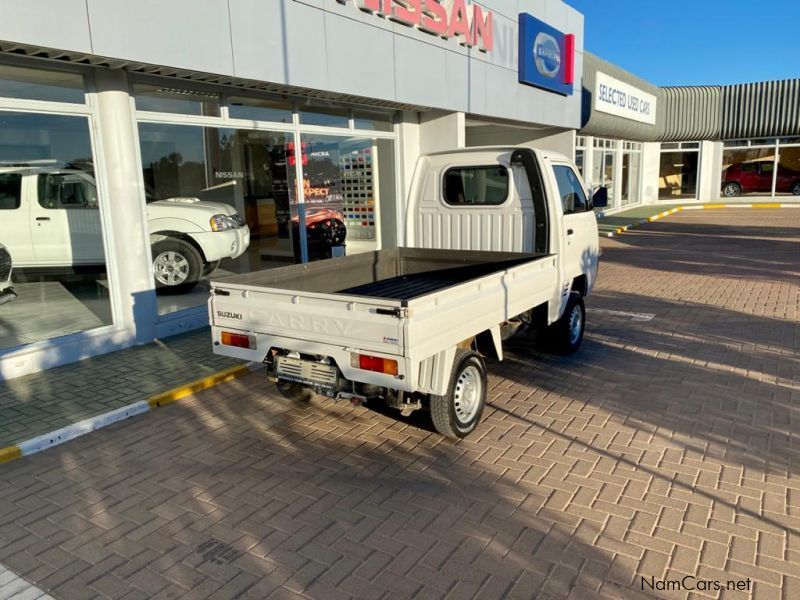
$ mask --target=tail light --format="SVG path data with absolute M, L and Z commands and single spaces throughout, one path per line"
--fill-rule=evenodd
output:
M 256 349 L 256 341 L 254 336 L 224 331 L 221 334 L 220 342 L 224 345 L 248 349 Z
M 396 360 L 361 354 L 351 353 L 351 366 L 355 368 L 396 376 L 398 373 L 398 364 Z

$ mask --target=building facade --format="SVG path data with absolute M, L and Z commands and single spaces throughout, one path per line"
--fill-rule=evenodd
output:
M 643 202 L 713 200 L 723 193 L 765 196 L 795 193 L 791 176 L 800 158 L 797 81 L 714 88 L 659 88 L 589 54 L 583 48 L 584 16 L 559 0 L 379 2 L 375 0 L 156 0 L 86 2 L 80 0 L 0 1 L 0 242 L 12 255 L 16 299 L 0 306 L 0 379 L 10 378 L 205 326 L 209 276 L 253 271 L 402 244 L 406 199 L 419 155 L 464 146 L 528 144 L 574 156 L 590 186 L 608 186 L 612 212 Z

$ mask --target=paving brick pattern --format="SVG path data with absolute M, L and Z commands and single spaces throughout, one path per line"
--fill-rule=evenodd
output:
M 85 360 L 28 376 L 0 383 L 0 448 L 40 435 L 93 416 L 113 410 L 240 363 L 241 362 L 210 354 L 210 334 L 208 328 L 172 337 L 165 340 Z
M 38 455 L 4 465 L 0 479 L 0 562 L 58 599 L 136 598 L 748 598 L 792 600 L 800 596 L 800 485 L 798 455 L 800 268 L 800 211 L 737 210 L 681 214 L 605 242 L 600 284 L 589 304 L 588 330 L 582 351 L 567 358 L 538 354 L 522 340 L 511 343 L 506 361 L 490 365 L 491 403 L 476 436 L 455 444 L 432 433 L 428 420 L 318 399 L 303 402 L 282 397 L 256 373 Z M 641 577 L 680 579 L 687 575 L 707 580 L 751 580 L 751 592 L 642 591 Z M 654 315 L 649 319 L 621 314 L 630 311 Z

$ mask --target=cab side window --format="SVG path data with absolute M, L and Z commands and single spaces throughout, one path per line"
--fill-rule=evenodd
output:
M 15 173 L 0 173 L 0 211 L 5 210 L 15 210 L 21 207 L 21 196 L 22 178 L 21 174 Z
M 48 174 L 39 176 L 39 203 L 43 208 L 52 209 L 97 208 L 97 198 L 95 186 L 85 179 L 77 175 L 65 174 Z
M 578 176 L 570 166 L 566 165 L 554 165 L 553 168 L 557 183 L 559 194 L 561 198 L 564 214 L 566 215 L 584 212 L 589 209 L 589 204 L 585 192 Z

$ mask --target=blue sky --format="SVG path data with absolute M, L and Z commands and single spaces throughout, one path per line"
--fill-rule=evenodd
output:
M 800 77 L 800 0 L 651 0 L 564 0 L 585 15 L 585 49 L 657 85 L 727 84 Z

